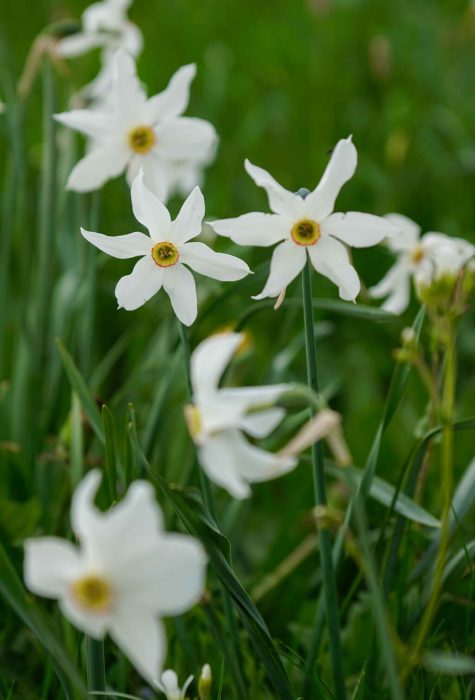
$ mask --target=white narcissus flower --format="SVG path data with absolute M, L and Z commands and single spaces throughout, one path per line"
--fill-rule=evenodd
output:
M 175 314 L 182 323 L 189 326 L 197 317 L 197 298 L 195 281 L 188 267 L 200 274 L 222 281 L 235 281 L 251 273 L 245 262 L 234 256 L 214 251 L 202 242 L 188 242 L 200 234 L 205 210 L 204 198 L 199 188 L 195 188 L 185 201 L 176 219 L 172 222 L 168 209 L 145 187 L 142 170 L 132 183 L 131 194 L 133 211 L 136 219 L 148 229 L 149 236 L 139 232 L 114 237 L 80 229 L 83 237 L 102 251 L 116 258 L 127 258 L 140 257 L 131 274 L 121 278 L 116 287 L 115 292 L 119 307 L 128 310 L 134 310 L 141 306 L 159 291 L 162 285 L 169 297 Z
M 124 50 L 119 50 L 114 57 L 114 74 L 107 105 L 104 109 L 81 109 L 54 115 L 58 121 L 85 134 L 90 140 L 91 147 L 85 157 L 76 164 L 68 178 L 67 188 L 77 191 L 91 191 L 99 188 L 108 180 L 126 172 L 129 184 L 143 167 L 146 185 L 163 201 L 167 200 L 177 187 L 183 189 L 185 183 L 189 193 L 199 176 L 201 169 L 210 162 L 214 154 L 217 138 L 214 127 L 205 120 L 181 116 L 188 104 L 190 84 L 196 73 L 196 66 L 192 64 L 181 67 L 171 79 L 166 89 L 152 98 L 148 98 L 136 74 L 135 64 L 131 56 Z
M 225 489 L 235 498 L 245 498 L 251 494 L 249 483 L 271 480 L 288 472 L 298 464 L 295 456 L 282 456 L 268 452 L 249 443 L 242 432 L 256 438 L 263 438 L 269 435 L 282 420 L 285 415 L 284 409 L 274 405 L 278 398 L 290 387 L 286 384 L 239 388 L 219 388 L 218 384 L 224 370 L 243 339 L 242 334 L 230 333 L 220 333 L 205 340 L 194 351 L 191 358 L 191 375 L 193 395 L 193 404 L 186 407 L 185 413 L 190 433 L 197 446 L 200 464 L 210 479 Z
M 159 688 L 165 695 L 168 700 L 185 700 L 186 696 L 186 692 L 194 677 L 190 675 L 185 682 L 182 688 L 179 687 L 178 682 L 178 678 L 176 672 L 170 669 L 166 669 L 162 674 L 160 680 L 157 684 Z
M 134 482 L 121 502 L 105 513 L 95 507 L 94 500 L 101 478 L 100 470 L 94 470 L 83 479 L 74 493 L 71 509 L 71 525 L 79 541 L 79 548 L 66 540 L 55 537 L 29 538 L 25 543 L 24 579 L 28 589 L 38 595 L 58 600 L 62 612 L 76 627 L 95 639 L 101 639 L 108 633 L 146 680 L 155 685 L 162 670 L 166 647 L 165 631 L 160 617 L 181 615 L 198 601 L 204 589 L 206 562 L 205 553 L 200 543 L 190 536 L 163 532 L 163 518 L 151 485 L 143 480 Z
M 133 0 L 104 0 L 93 4 L 85 10 L 82 16 L 82 31 L 64 38 L 57 42 L 55 49 L 59 55 L 65 58 L 73 58 L 84 54 L 93 49 L 102 48 L 102 65 L 101 70 L 95 80 L 81 90 L 80 94 L 87 98 L 103 102 L 110 88 L 112 77 L 113 56 L 118 49 L 123 48 L 133 57 L 137 57 L 143 48 L 143 38 L 139 28 L 128 19 L 127 12 Z
M 281 292 L 302 270 L 307 260 L 307 253 L 315 270 L 329 279 L 338 286 L 340 298 L 354 301 L 360 289 L 360 282 L 355 269 L 351 263 L 344 243 L 357 248 L 372 246 L 395 233 L 394 225 L 380 217 L 357 212 L 333 213 L 336 198 L 341 188 L 353 176 L 357 162 L 357 153 L 350 137 L 338 142 L 332 154 L 330 161 L 318 186 L 304 197 L 283 188 L 269 173 L 245 160 L 245 168 L 256 184 L 266 189 L 272 214 L 251 213 L 232 219 L 219 220 L 210 223 L 218 234 L 228 237 L 240 245 L 269 246 L 279 243 L 273 252 L 269 277 L 262 292 L 252 298 L 278 297 Z
M 463 239 L 451 237 L 441 233 L 430 232 L 420 236 L 421 229 L 416 223 L 407 217 L 399 214 L 388 214 L 386 218 L 399 229 L 399 234 L 387 241 L 388 248 L 397 255 L 397 260 L 380 282 L 368 291 L 373 298 L 387 297 L 381 308 L 396 313 L 401 313 L 409 306 L 411 278 L 419 285 L 427 285 L 444 275 L 456 276 L 475 252 L 475 247 Z

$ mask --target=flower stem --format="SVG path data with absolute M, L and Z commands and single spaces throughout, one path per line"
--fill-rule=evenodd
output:
M 417 663 L 418 658 L 431 627 L 439 605 L 450 534 L 450 516 L 452 504 L 453 478 L 453 420 L 455 396 L 456 370 L 454 329 L 451 319 L 446 319 L 446 326 L 443 338 L 445 349 L 445 365 L 442 400 L 442 415 L 443 425 L 441 445 L 442 485 L 443 500 L 439 546 L 434 570 L 432 591 L 421 621 L 413 652 L 414 662 Z
M 323 587 L 326 615 L 329 633 L 330 648 L 336 699 L 342 700 L 346 699 L 346 692 L 340 633 L 340 627 L 337 596 L 335 576 L 332 557 L 332 548 L 330 534 L 328 530 L 320 528 L 318 535 L 322 568 Z M 319 392 L 316 348 L 312 300 L 311 273 L 308 258 L 302 274 L 302 285 L 308 385 L 315 392 Z M 325 507 L 327 504 L 322 443 L 317 441 L 312 447 L 312 461 L 316 505 Z M 310 415 L 314 415 L 315 409 L 310 406 Z
M 104 646 L 103 641 L 86 636 L 87 673 L 87 685 L 89 691 L 105 691 L 106 689 Z

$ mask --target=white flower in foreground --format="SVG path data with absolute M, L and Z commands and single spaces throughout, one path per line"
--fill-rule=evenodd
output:
M 250 213 L 236 218 L 210 222 L 217 233 L 229 237 L 240 245 L 269 246 L 279 243 L 272 256 L 269 277 L 262 293 L 252 298 L 277 297 L 286 286 L 300 273 L 307 261 L 307 253 L 315 270 L 329 279 L 338 286 L 340 297 L 346 300 L 354 300 L 360 289 L 360 282 L 357 274 L 349 259 L 345 244 L 355 247 L 369 247 L 394 234 L 395 230 L 391 223 L 380 217 L 357 212 L 333 213 L 336 198 L 341 188 L 353 176 L 357 162 L 357 152 L 350 138 L 338 142 L 319 185 L 304 198 L 285 189 L 275 181 L 269 173 L 245 160 L 245 166 L 248 173 L 258 185 L 266 189 L 272 214 Z
M 475 246 L 462 239 L 450 237 L 441 233 L 429 232 L 420 237 L 420 228 L 414 221 L 400 214 L 388 214 L 386 218 L 399 229 L 399 234 L 388 241 L 388 247 L 398 256 L 396 262 L 378 284 L 368 291 L 373 298 L 387 297 L 382 306 L 386 310 L 401 314 L 408 306 L 410 295 L 411 278 L 414 278 L 417 285 L 427 285 L 445 275 L 456 276 L 468 261 L 475 254 Z
M 59 40 L 55 47 L 58 54 L 65 58 L 73 58 L 84 54 L 95 48 L 102 49 L 101 61 L 102 65 L 101 70 L 96 79 L 80 91 L 84 97 L 103 101 L 111 86 L 113 71 L 113 56 L 118 49 L 123 48 L 133 57 L 137 57 L 143 48 L 143 38 L 139 28 L 128 19 L 127 12 L 133 0 L 104 0 L 93 4 L 85 10 L 82 16 L 82 31 Z
M 197 317 L 197 298 L 195 281 L 188 267 L 200 274 L 222 281 L 234 281 L 242 278 L 250 272 L 246 263 L 235 256 L 215 252 L 202 242 L 188 242 L 200 234 L 205 210 L 204 197 L 197 186 L 185 201 L 176 219 L 172 222 L 168 210 L 155 195 L 150 192 L 143 182 L 143 175 L 141 171 L 132 184 L 131 195 L 133 211 L 136 219 L 148 229 L 149 236 L 139 232 L 114 237 L 80 229 L 84 238 L 102 251 L 116 258 L 127 258 L 140 257 L 131 274 L 121 278 L 116 286 L 115 293 L 119 306 L 128 310 L 135 310 L 147 301 L 163 287 L 169 297 L 174 311 L 179 320 L 186 325 L 191 325 Z
M 136 74 L 135 63 L 128 53 L 120 49 L 114 56 L 114 73 L 107 108 L 74 110 L 55 115 L 56 119 L 67 126 L 83 133 L 90 138 L 91 148 L 84 158 L 77 163 L 70 174 L 67 188 L 78 191 L 91 191 L 99 188 L 107 181 L 126 171 L 129 184 L 143 167 L 146 185 L 163 201 L 167 200 L 176 186 L 178 168 L 180 187 L 184 181 L 183 172 L 190 168 L 190 175 L 186 183 L 189 192 L 202 167 L 209 163 L 213 157 L 217 138 L 214 128 L 209 122 L 200 119 L 181 116 L 189 101 L 189 88 L 197 69 L 193 64 L 181 67 L 171 79 L 166 90 L 148 99 Z
M 160 680 L 157 684 L 159 688 L 165 695 L 168 700 L 185 700 L 187 689 L 193 680 L 193 675 L 190 675 L 181 689 L 178 684 L 178 678 L 175 671 L 168 669 L 163 672 Z
M 101 478 L 100 471 L 94 470 L 83 479 L 74 494 L 71 509 L 71 527 L 79 539 L 80 547 L 58 537 L 44 537 L 28 539 L 25 544 L 24 576 L 27 587 L 35 594 L 58 600 L 62 612 L 75 626 L 93 638 L 102 639 L 108 632 L 136 668 L 150 683 L 155 684 L 161 672 L 166 649 L 165 631 L 160 617 L 181 615 L 198 601 L 204 588 L 206 557 L 201 544 L 191 536 L 164 533 L 162 516 L 151 485 L 144 481 L 136 481 L 130 487 L 126 496 L 120 503 L 104 513 L 95 507 L 94 500 Z
M 298 464 L 295 456 L 282 456 L 270 453 L 249 443 L 244 436 L 242 430 L 252 437 L 263 438 L 270 434 L 286 415 L 284 409 L 273 405 L 282 394 L 290 388 L 288 384 L 240 388 L 218 388 L 220 377 L 243 339 L 241 334 L 221 333 L 205 340 L 194 351 L 191 358 L 191 375 L 193 394 L 193 405 L 186 407 L 186 416 L 190 433 L 197 446 L 200 464 L 210 479 L 225 489 L 236 498 L 245 498 L 251 494 L 249 483 L 264 481 L 275 478 L 292 470 Z

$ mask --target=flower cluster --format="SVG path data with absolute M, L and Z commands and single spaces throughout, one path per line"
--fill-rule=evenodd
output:
M 110 179 L 126 174 L 134 217 L 147 230 L 112 236 L 80 229 L 84 239 L 106 254 L 119 259 L 138 258 L 132 271 L 117 282 L 115 294 L 119 308 L 132 312 L 147 302 L 163 287 L 180 324 L 191 326 L 198 316 L 198 297 L 193 272 L 219 281 L 234 282 L 252 273 L 247 263 L 232 254 L 217 252 L 198 239 L 202 231 L 206 203 L 200 187 L 203 170 L 214 158 L 218 139 L 213 125 L 200 118 L 184 116 L 197 66 L 190 64 L 179 68 L 163 91 L 149 98 L 136 72 L 135 60 L 142 48 L 142 32 L 126 18 L 132 0 L 104 0 L 91 6 L 83 15 L 81 32 L 57 42 L 57 52 L 64 57 L 77 56 L 96 47 L 102 51 L 102 72 L 81 94 L 93 101 L 88 107 L 55 114 L 56 121 L 87 136 L 87 153 L 72 169 L 66 187 L 81 193 L 99 189 Z M 102 475 L 94 469 L 81 482 L 72 499 L 71 526 L 80 546 L 55 537 L 32 538 L 25 543 L 25 581 L 31 592 L 57 600 L 65 617 L 92 638 L 102 639 L 108 632 L 147 681 L 171 700 L 184 700 L 192 675 L 180 689 L 175 671 L 163 670 L 166 645 L 162 617 L 187 612 L 203 594 L 207 559 L 202 545 L 190 536 L 164 533 L 162 514 L 148 481 L 134 481 L 123 500 L 104 513 L 93 504 Z M 374 298 L 386 297 L 383 308 L 401 313 L 409 302 L 411 277 L 420 292 L 443 279 L 457 279 L 475 253 L 473 245 L 435 232 L 420 237 L 420 227 L 402 215 L 377 216 L 360 212 L 334 212 L 340 189 L 353 177 L 357 166 L 357 150 L 350 136 L 337 142 L 319 184 L 312 190 L 288 191 L 270 173 L 246 160 L 245 169 L 254 182 L 266 192 L 271 213 L 253 212 L 210 222 L 216 234 L 241 246 L 274 247 L 266 286 L 253 299 L 281 297 L 306 265 L 335 284 L 342 300 L 355 302 L 362 286 L 348 248 L 367 248 L 385 241 L 397 258 L 395 265 L 369 293 Z M 191 396 L 183 412 L 205 476 L 238 500 L 251 496 L 251 484 L 268 481 L 292 471 L 298 464 L 298 452 L 336 430 L 335 415 L 329 411 L 318 425 L 310 422 L 287 451 L 272 452 L 255 443 L 270 436 L 287 415 L 279 401 L 292 387 L 287 383 L 259 386 L 220 386 L 225 371 L 244 339 L 240 333 L 225 332 L 204 339 L 191 353 L 190 372 Z M 200 699 L 210 695 L 211 670 L 205 665 L 199 685 Z M 185 198 L 174 221 L 165 203 L 176 192 Z

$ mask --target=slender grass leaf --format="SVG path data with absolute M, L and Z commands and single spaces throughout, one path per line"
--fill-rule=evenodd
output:
M 405 494 L 400 492 L 396 497 L 396 488 L 388 482 L 377 476 L 375 476 L 370 487 L 370 496 L 385 506 L 391 506 L 393 503 L 393 510 L 408 519 L 431 528 L 440 528 L 440 521 L 433 516 Z M 340 468 L 327 466 L 326 470 L 334 476 L 340 479 L 342 476 L 349 477 L 358 485 L 363 477 L 363 471 L 355 467 L 350 467 Z
M 94 432 L 99 440 L 104 444 L 104 437 L 102 429 L 102 423 L 101 414 L 82 376 L 68 351 L 65 348 L 60 339 L 56 339 L 56 344 L 72 389 L 76 394 L 80 401 L 83 409 Z

